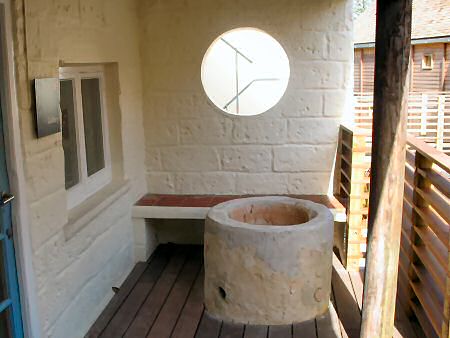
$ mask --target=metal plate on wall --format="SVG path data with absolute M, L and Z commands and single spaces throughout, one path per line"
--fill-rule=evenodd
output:
M 35 79 L 34 83 L 35 85 L 36 109 L 37 134 L 38 138 L 46 136 L 60 132 L 61 128 L 59 102 L 59 82 L 58 78 L 44 78 L 42 79 Z

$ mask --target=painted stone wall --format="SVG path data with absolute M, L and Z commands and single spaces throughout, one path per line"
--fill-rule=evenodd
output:
M 13 0 L 15 61 L 23 152 L 30 217 L 34 269 L 36 273 L 39 315 L 43 337 L 81 337 L 112 296 L 111 286 L 118 285 L 133 267 L 131 204 L 146 191 L 172 193 L 325 193 L 330 182 L 339 123 L 351 102 L 352 25 L 351 0 L 260 0 L 256 1 L 202 0 L 183 1 L 175 0 Z M 125 188 L 100 209 L 98 201 L 88 200 L 78 212 L 67 209 L 67 196 L 64 186 L 64 158 L 60 134 L 39 139 L 35 136 L 31 79 L 57 76 L 60 64 L 107 63 L 118 79 L 117 93 L 118 97 L 114 153 L 119 153 L 117 178 Z M 291 63 L 291 79 L 286 93 L 277 106 L 261 116 L 244 118 L 226 116 L 207 101 L 200 82 L 200 65 L 205 51 L 217 36 L 230 29 L 245 26 L 260 28 L 275 37 L 285 48 Z
M 137 2 L 130 0 L 13 0 L 14 26 L 14 43 L 21 130 L 30 218 L 34 269 L 36 274 L 39 316 L 43 337 L 81 338 L 112 296 L 111 286 L 118 286 L 133 267 L 132 231 L 130 210 L 132 202 L 145 192 L 144 173 L 142 166 L 144 155 L 142 121 L 142 80 L 140 75 L 139 32 L 137 22 Z M 100 208 L 98 201 L 87 200 L 79 211 L 68 210 L 64 182 L 64 157 L 60 134 L 37 139 L 34 131 L 33 104 L 31 89 L 33 78 L 58 77 L 58 66 L 63 63 L 108 63 L 118 77 L 118 103 L 119 119 L 115 119 L 116 134 L 112 136 L 113 147 L 112 152 L 119 153 L 115 180 L 122 181 L 122 190 L 108 203 Z
M 351 108 L 352 27 L 352 2 L 345 0 L 325 0 L 311 1 L 301 0 L 227 1 L 223 0 L 161 1 L 141 1 L 141 44 L 144 80 L 144 117 L 146 161 L 145 165 L 148 191 L 163 193 L 211 193 L 215 194 L 274 193 L 326 193 L 329 187 L 335 154 L 339 123 Z M 254 27 L 266 31 L 281 43 L 290 59 L 291 75 L 287 91 L 279 103 L 266 113 L 255 117 L 233 117 L 225 115 L 209 101 L 203 91 L 200 78 L 201 61 L 205 52 L 214 39 L 224 32 L 239 27 Z

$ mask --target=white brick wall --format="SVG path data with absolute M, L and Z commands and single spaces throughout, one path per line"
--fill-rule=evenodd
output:
M 187 3 L 172 1 L 141 2 L 142 52 L 144 83 L 144 126 L 145 130 L 147 183 L 149 192 L 168 193 L 210 193 L 214 194 L 273 193 L 327 193 L 330 183 L 339 124 L 351 106 L 350 72 L 352 61 L 352 2 L 347 0 L 237 1 L 215 1 L 195 0 Z M 286 93 L 276 106 L 264 114 L 254 117 L 232 117 L 222 112 L 209 101 L 203 91 L 200 79 L 200 67 L 204 53 L 213 40 L 229 29 L 248 26 L 259 28 L 266 31 L 279 41 L 286 51 L 290 60 L 291 76 Z
M 142 125 L 142 80 L 140 72 L 139 38 L 137 0 L 106 1 L 102 0 L 14 0 L 13 4 L 15 25 L 14 43 L 16 60 L 16 78 L 28 202 L 34 268 L 37 286 L 39 315 L 42 337 L 82 338 L 113 294 L 111 286 L 119 286 L 133 266 L 133 242 L 131 218 L 131 204 L 146 191 L 144 181 L 144 137 Z M 60 134 L 36 139 L 32 103 L 31 79 L 58 76 L 58 68 L 61 61 L 68 63 L 101 63 L 118 62 L 117 74 L 120 85 L 120 96 L 115 99 L 115 109 L 121 111 L 118 119 L 111 118 L 110 122 L 118 126 L 113 135 L 112 146 L 113 158 L 117 160 L 114 168 L 117 178 L 129 178 L 131 189 L 99 213 L 78 232 L 68 236 L 65 230 L 71 214 L 67 207 L 64 179 L 64 156 Z M 170 131 L 159 128 L 168 145 Z M 173 133 L 178 137 L 178 129 Z
M 350 0 L 236 0 L 151 1 L 139 0 L 14 0 L 16 76 L 24 157 L 30 212 L 34 267 L 37 281 L 42 337 L 81 337 L 112 295 L 110 287 L 120 283 L 133 266 L 130 206 L 146 190 L 144 182 L 146 177 L 148 191 L 163 193 L 213 193 L 217 194 L 252 193 L 325 193 L 330 179 L 339 122 L 350 107 L 352 50 L 351 36 L 352 20 Z M 35 135 L 30 82 L 36 77 L 57 77 L 60 61 L 71 63 L 95 63 L 118 62 L 120 129 L 114 139 L 125 178 L 131 181 L 130 192 L 114 202 L 71 238 L 67 238 L 64 229 L 69 219 L 64 186 L 64 161 L 60 134 L 39 139 Z M 252 26 L 265 30 L 284 46 L 291 63 L 291 78 L 286 92 L 279 104 L 261 116 L 243 118 L 227 116 L 208 101 L 200 84 L 200 67 L 204 52 L 215 38 L 230 28 Z

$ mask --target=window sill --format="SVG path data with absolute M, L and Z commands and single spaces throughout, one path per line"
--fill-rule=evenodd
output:
M 79 205 L 69 211 L 69 221 L 64 227 L 65 240 L 68 241 L 84 228 L 108 207 L 128 192 L 130 188 L 130 184 L 128 180 L 117 180 L 110 183 L 93 195 Z

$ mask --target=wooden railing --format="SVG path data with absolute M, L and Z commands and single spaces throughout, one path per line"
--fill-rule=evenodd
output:
M 450 263 L 449 259 L 450 237 L 450 157 L 414 137 L 409 136 L 407 140 L 404 200 L 397 298 L 410 315 L 415 316 L 427 337 L 449 337 L 450 299 Z M 339 150 L 338 172 L 340 177 L 338 193 L 347 205 L 347 268 L 351 269 L 360 266 L 365 255 L 367 224 L 368 188 L 370 160 L 370 134 L 366 131 L 354 131 L 342 126 Z M 354 252 L 358 244 L 362 251 Z
M 342 202 L 346 208 L 346 223 L 343 236 L 344 242 L 342 246 L 343 250 L 341 254 L 344 264 L 348 270 L 356 271 L 365 266 L 365 258 L 367 235 L 367 227 L 370 174 L 370 149 L 367 145 L 367 140 L 370 132 L 362 130 L 358 133 L 355 133 L 351 130 L 341 125 L 338 149 L 337 168 L 336 172 L 337 176 L 335 193 L 340 197 Z
M 441 92 L 417 93 L 411 92 L 408 98 L 408 118 L 407 125 L 408 133 L 432 145 L 437 149 L 450 155 L 450 92 Z M 373 97 L 371 93 L 355 93 L 354 97 L 355 111 L 354 118 L 355 126 L 359 129 L 372 129 L 373 103 Z

